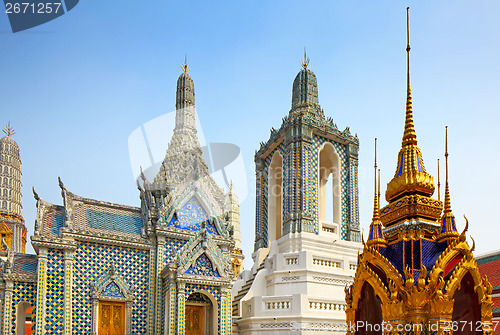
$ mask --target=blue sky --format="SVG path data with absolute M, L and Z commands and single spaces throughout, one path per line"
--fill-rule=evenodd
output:
M 249 267 L 254 237 L 254 174 L 253 155 L 260 142 L 268 139 L 270 127 L 278 128 L 290 108 L 292 84 L 305 46 L 318 79 L 320 104 L 343 130 L 347 125 L 360 139 L 360 207 L 362 227 L 367 228 L 371 220 L 372 194 L 373 137 L 379 138 L 379 165 L 382 171 L 382 191 L 394 174 L 403 129 L 405 94 L 405 36 L 406 5 L 411 7 L 412 85 L 415 126 L 426 169 L 436 178 L 436 160 L 444 154 L 444 126 L 449 125 L 450 174 L 452 205 L 461 231 L 464 213 L 469 218 L 471 235 L 475 238 L 478 254 L 498 249 L 495 237 L 498 233 L 496 205 L 500 202 L 497 166 L 500 162 L 497 136 L 500 62 L 500 2 L 496 1 L 195 1 L 98 1 L 82 0 L 71 12 L 42 26 L 15 34 L 11 33 L 7 16 L 0 13 L 0 93 L 0 123 L 12 122 L 17 132 L 14 138 L 21 147 L 23 167 L 24 215 L 31 234 L 36 210 L 31 191 L 33 185 L 44 200 L 61 204 L 58 175 L 71 192 L 85 197 L 138 206 L 139 200 L 129 161 L 127 140 L 132 131 L 149 120 L 174 110 L 176 80 L 181 70 L 179 66 L 187 53 L 195 85 L 197 110 L 207 142 L 230 142 L 238 145 L 242 151 L 250 194 L 241 205 L 243 246 Z

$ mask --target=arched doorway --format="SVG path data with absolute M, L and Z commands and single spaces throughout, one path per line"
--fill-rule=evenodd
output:
M 328 142 L 324 144 L 319 153 L 318 191 L 319 220 L 340 224 L 341 218 L 340 214 L 341 210 L 340 201 L 341 197 L 340 190 L 340 171 L 339 158 L 334 147 L 331 143 Z
M 461 329 L 457 332 L 453 332 L 456 334 L 466 335 L 471 334 L 482 334 L 481 327 L 481 310 L 477 293 L 474 290 L 474 281 L 471 274 L 469 272 L 461 279 L 460 288 L 454 294 L 454 300 L 452 320 L 454 324 L 458 324 Z M 465 324 L 465 327 L 461 327 Z
M 30 335 L 32 326 L 32 308 L 31 304 L 25 301 L 21 301 L 17 306 L 16 323 L 16 335 Z
M 381 300 L 376 294 L 372 286 L 367 282 L 365 282 L 362 288 L 357 310 L 355 316 L 356 330 L 355 335 L 382 335 L 382 321 L 383 321 L 381 305 Z M 358 324 L 359 321 L 363 322 Z
M 185 335 L 215 335 L 218 331 L 218 326 L 217 322 L 218 318 L 218 310 L 217 305 L 213 297 L 209 293 L 199 291 L 190 294 L 186 301 L 185 314 Z
M 268 180 L 268 248 L 272 242 L 279 239 L 282 234 L 282 210 L 283 168 L 283 161 L 280 154 L 277 150 L 273 156 L 269 169 Z

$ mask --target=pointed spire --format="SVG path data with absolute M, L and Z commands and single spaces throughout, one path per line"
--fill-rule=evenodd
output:
M 407 55 L 407 89 L 405 121 L 402 145 L 398 158 L 398 164 L 394 178 L 389 182 L 386 193 L 386 199 L 390 202 L 397 199 L 406 194 L 419 194 L 425 196 L 431 196 L 434 192 L 435 187 L 433 182 L 433 178 L 426 172 L 423 162 L 422 155 L 418 146 L 413 119 L 410 76 L 410 45 L 409 22 L 409 8 L 407 8 L 407 45 L 406 49 Z
M 374 175 L 374 205 L 372 223 L 371 221 L 367 244 L 368 246 L 379 247 L 386 247 L 387 243 L 384 237 L 382 230 L 382 223 L 380 219 L 379 206 L 378 195 L 379 189 L 377 185 L 380 185 L 380 179 L 377 183 L 377 154 L 376 156 L 377 148 L 377 140 L 375 137 L 375 152 Z
M 445 187 L 444 210 L 441 219 L 441 227 L 440 234 L 438 240 L 440 241 L 451 238 L 457 238 L 459 235 L 456 228 L 455 219 L 451 209 L 451 204 L 449 187 L 448 172 L 448 148 L 447 126 L 446 125 L 445 132 Z
M 411 88 L 410 73 L 410 41 L 409 18 L 409 7 L 407 7 L 407 49 L 406 47 L 407 55 L 407 88 L 406 109 L 406 113 L 405 126 L 403 138 L 403 146 L 410 144 L 417 144 L 415 128 L 414 128 L 412 108 Z
M 438 158 L 437 160 L 437 170 L 438 184 L 437 182 L 438 190 L 438 199 L 440 202 L 440 185 L 441 187 L 440 178 L 440 163 L 439 165 L 440 160 Z
M 188 72 L 190 70 L 187 64 L 187 56 L 185 59 L 184 64 L 180 66 L 183 70 L 177 81 L 176 104 L 176 123 L 174 131 L 175 132 L 191 133 L 196 134 L 195 123 L 195 100 L 194 83 Z

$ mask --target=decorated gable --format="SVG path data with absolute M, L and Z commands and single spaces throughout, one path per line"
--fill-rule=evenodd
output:
M 208 257 L 204 252 L 203 254 L 199 256 L 194 264 L 190 266 L 190 268 L 185 272 L 188 274 L 201 275 L 205 276 L 220 277 L 220 275 Z
M 209 217 L 205 210 L 196 197 L 193 197 L 182 206 L 180 210 L 179 209 L 171 220 L 168 226 L 173 226 L 177 228 L 194 231 L 200 230 L 202 226 L 202 222 L 205 222 L 205 226 L 208 232 L 214 234 L 218 235 L 219 234 L 212 220 L 209 220 Z

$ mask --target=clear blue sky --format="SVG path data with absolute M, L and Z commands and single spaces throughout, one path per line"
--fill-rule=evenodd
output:
M 318 79 L 320 102 L 327 115 L 333 117 L 341 130 L 347 126 L 360 137 L 360 199 L 362 227 L 367 228 L 371 220 L 372 194 L 373 137 L 379 137 L 379 164 L 382 170 L 382 190 L 394 173 L 403 129 L 405 94 L 405 6 L 411 7 L 412 85 L 416 129 L 425 164 L 431 175 L 436 176 L 436 161 L 444 152 L 444 126 L 449 125 L 450 173 L 452 204 L 461 231 L 464 221 L 461 215 L 466 214 L 480 254 L 497 248 L 499 191 L 498 106 L 500 64 L 500 5 L 499 1 L 183 1 L 81 1 L 71 12 L 51 22 L 28 31 L 12 34 L 5 14 L 0 14 L 0 93 L 0 123 L 11 121 L 17 132 L 14 138 L 21 148 L 23 166 L 24 216 L 32 234 L 36 208 L 30 187 L 35 186 L 41 197 L 53 203 L 62 203 L 56 177 L 60 175 L 68 189 L 81 196 L 130 205 L 139 206 L 139 200 L 129 161 L 127 141 L 131 132 L 145 122 L 174 110 L 176 80 L 181 71 L 179 66 L 187 52 L 196 91 L 197 108 L 207 142 L 230 142 L 240 146 L 246 167 L 249 195 L 241 205 L 243 245 L 248 268 L 254 240 L 254 174 L 253 155 L 260 142 L 268 139 L 270 127 L 278 128 L 290 108 L 292 84 L 305 46 Z

